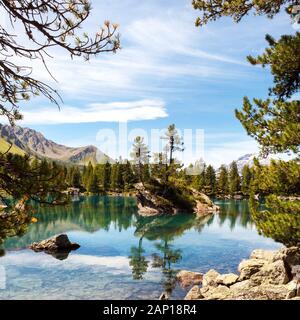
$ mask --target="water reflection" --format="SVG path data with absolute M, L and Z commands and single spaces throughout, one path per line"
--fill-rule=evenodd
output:
M 155 246 L 159 253 L 154 253 L 152 256 L 153 260 L 152 265 L 153 268 L 160 268 L 162 272 L 162 278 L 161 282 L 163 287 L 166 294 L 170 297 L 172 293 L 176 286 L 176 275 L 179 270 L 173 267 L 178 261 L 182 259 L 181 249 L 173 249 L 173 246 L 168 243 L 168 240 L 163 240 L 159 243 L 156 243 Z
M 212 267 L 222 272 L 233 272 L 240 260 L 247 257 L 253 248 L 268 246 L 274 248 L 273 242 L 258 236 L 249 214 L 247 201 L 231 201 L 217 202 L 221 207 L 221 214 L 199 218 L 192 215 L 184 215 L 160 217 L 139 217 L 136 212 L 136 203 L 134 198 L 113 197 L 95 197 L 80 197 L 67 206 L 55 207 L 36 207 L 37 224 L 30 224 L 30 218 L 21 217 L 14 221 L 0 225 L 2 244 L 2 251 L 0 251 L 0 263 L 4 263 L 12 271 L 8 274 L 10 286 L 7 294 L 2 293 L 2 297 L 8 297 L 8 293 L 13 297 L 38 297 L 42 294 L 52 292 L 54 297 L 70 298 L 76 292 L 76 298 L 140 298 L 158 298 L 163 291 L 169 296 L 182 298 L 185 293 L 176 286 L 176 272 L 182 268 L 205 272 Z M 76 252 L 51 256 L 22 249 L 34 242 L 40 241 L 60 233 L 68 233 L 71 240 L 80 244 L 81 248 Z M 40 284 L 40 288 L 33 292 L 29 287 L 33 280 Z M 19 289 L 20 280 L 25 288 Z M 5 249 L 8 254 L 1 258 Z
M 134 280 L 142 280 L 145 273 L 147 272 L 148 268 L 149 262 L 145 256 L 143 255 L 145 251 L 142 245 L 143 238 L 142 236 L 139 240 L 138 246 L 132 246 L 131 249 L 131 253 L 129 257 L 130 261 L 129 264 L 132 269 L 132 275 Z
M 252 227 L 254 224 L 249 214 L 249 210 L 248 201 L 246 200 L 233 200 L 221 201 L 215 200 L 216 204 L 220 205 L 222 209 L 219 215 L 220 219 L 219 223 L 221 227 L 223 225 L 225 221 L 229 221 L 230 223 L 230 229 L 233 231 L 237 223 L 242 226 L 246 228 L 247 227 Z
M 134 225 L 134 216 L 136 211 L 134 198 L 112 197 L 101 197 L 94 196 L 90 197 L 80 197 L 78 201 L 74 201 L 70 204 L 65 206 L 41 207 L 34 207 L 38 223 L 28 226 L 30 219 L 28 216 L 12 217 L 4 222 L 12 228 L 10 229 L 0 226 L 0 240 L 7 238 L 4 244 L 4 249 L 11 250 L 27 247 L 34 242 L 38 242 L 45 239 L 60 233 L 65 233 L 70 231 L 79 230 L 91 233 L 95 232 L 101 229 L 108 231 L 112 226 L 120 231 L 125 230 Z

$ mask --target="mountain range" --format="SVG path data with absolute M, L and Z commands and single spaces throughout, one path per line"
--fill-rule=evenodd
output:
M 290 160 L 287 155 L 280 154 L 274 155 L 275 154 L 270 155 L 265 158 L 261 157 L 258 153 L 252 153 L 250 154 L 246 154 L 243 156 L 237 159 L 236 161 L 239 172 L 241 173 L 244 166 L 247 165 L 251 168 L 254 164 L 254 158 L 258 159 L 261 165 L 269 165 L 272 159 L 275 160 Z
M 4 125 L 0 124 L 0 153 L 7 151 L 11 143 L 12 145 L 11 152 L 22 155 L 27 154 L 40 158 L 44 158 L 52 160 L 81 165 L 85 165 L 90 162 L 93 164 L 109 162 L 113 163 L 113 160 L 96 147 L 92 145 L 74 148 L 58 144 L 45 138 L 43 134 L 32 129 L 15 126 Z M 237 165 L 240 173 L 245 165 L 253 166 L 254 158 L 258 159 L 262 165 L 268 165 L 272 159 L 280 159 L 283 157 L 274 155 L 263 158 L 256 153 L 252 153 L 250 154 L 246 154 L 236 160 Z
M 90 162 L 93 164 L 109 162 L 113 160 L 110 158 L 96 147 L 92 145 L 77 148 L 69 147 L 59 144 L 45 138 L 41 133 L 31 129 L 18 126 L 0 125 L 0 152 L 5 152 L 9 146 L 9 144 L 13 144 L 12 152 L 20 154 L 27 154 L 41 158 L 45 158 L 52 160 L 82 165 L 86 164 Z

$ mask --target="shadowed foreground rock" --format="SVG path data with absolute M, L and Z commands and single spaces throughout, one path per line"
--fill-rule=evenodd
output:
M 29 248 L 37 252 L 44 251 L 47 253 L 51 254 L 64 253 L 69 252 L 77 249 L 81 246 L 79 244 L 70 242 L 70 241 L 67 235 L 63 234 L 61 234 L 37 243 L 33 243 L 33 244 L 29 246 Z
M 285 248 L 277 251 L 254 250 L 248 260 L 243 260 L 238 267 L 239 275 L 233 274 L 220 274 L 214 270 L 210 270 L 203 276 L 202 287 L 194 285 L 186 296 L 184 300 L 281 300 L 290 299 L 299 300 L 300 296 L 300 248 L 295 247 Z

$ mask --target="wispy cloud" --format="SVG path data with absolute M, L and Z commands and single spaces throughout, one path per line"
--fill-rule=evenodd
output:
M 24 112 L 24 120 L 22 120 L 22 124 L 28 124 L 32 125 L 41 124 L 61 124 L 80 123 L 103 122 L 124 122 L 136 120 L 151 120 L 160 118 L 164 118 L 168 116 L 165 104 L 162 100 L 141 100 L 137 101 L 122 102 L 100 103 L 93 103 L 83 108 L 69 106 L 65 106 L 60 110 L 52 108 L 42 108 Z
M 205 163 L 206 162 L 213 165 L 217 168 L 224 164 L 228 164 L 232 161 L 237 159 L 246 154 L 258 153 L 259 149 L 258 145 L 256 141 L 251 139 L 243 139 L 243 140 L 228 142 L 220 142 L 213 146 L 206 146 L 204 156 Z

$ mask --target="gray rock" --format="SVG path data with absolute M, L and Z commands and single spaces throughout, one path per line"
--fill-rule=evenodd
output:
M 240 273 L 239 279 L 240 281 L 248 279 L 254 274 L 260 270 L 267 262 L 266 260 L 258 259 L 250 259 L 248 260 L 242 260 L 238 267 L 238 270 Z
M 33 244 L 29 246 L 29 248 L 35 251 L 45 251 L 48 253 L 53 253 L 67 251 L 75 250 L 79 248 L 80 246 L 79 244 L 73 243 L 71 242 L 66 234 L 61 234 L 48 239 L 37 243 L 33 243 Z

